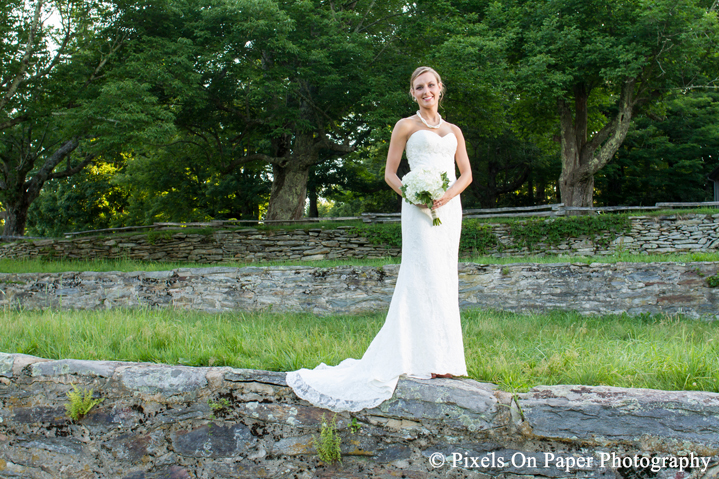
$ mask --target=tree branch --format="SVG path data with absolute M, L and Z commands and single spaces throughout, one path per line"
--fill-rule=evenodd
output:
M 375 21 L 363 28 L 361 30 L 365 31 L 375 25 L 391 18 L 404 15 L 407 15 L 403 12 L 395 14 L 389 15 L 385 17 Z
M 103 57 L 93 72 L 90 77 L 80 89 L 80 91 L 84 90 L 88 86 L 95 80 L 97 79 L 100 72 L 104 67 L 109 60 L 123 45 L 128 35 L 119 35 L 114 41 L 109 53 Z
M 45 182 L 50 178 L 55 167 L 73 151 L 79 146 L 79 138 L 75 137 L 68 140 L 49 157 L 47 159 L 43 165 L 33 177 L 32 179 L 25 183 L 25 190 L 31 200 L 36 198 Z
M 626 81 L 621 94 L 619 111 L 613 120 L 614 127 L 609 133 L 607 139 L 587 164 L 587 169 L 590 174 L 594 174 L 606 165 L 608 161 L 612 158 L 621 145 L 628 131 L 631 121 L 634 106 L 636 102 L 633 96 L 636 83 L 636 78 L 632 78 Z M 596 149 L 594 150 L 586 150 L 582 153 L 592 154 Z
M 374 6 L 376 2 L 376 0 L 372 0 L 371 4 L 370 5 L 365 13 L 363 17 L 357 26 L 354 31 L 354 33 L 358 33 L 368 15 Z
M 59 48 L 57 49 L 55 54 L 49 65 L 34 75 L 22 81 L 24 83 L 30 82 L 38 78 L 40 78 L 48 74 L 57 64 L 61 56 L 64 52 L 71 37 L 72 37 L 71 30 L 71 23 L 68 23 L 63 41 Z
M 268 155 L 262 154 L 253 154 L 241 157 L 234 160 L 223 170 L 223 174 L 227 174 L 229 173 L 239 166 L 252 161 L 263 161 L 272 164 L 279 164 L 287 160 L 284 158 L 278 158 L 272 157 Z
M 74 167 L 70 168 L 68 162 L 68 166 L 65 170 L 58 172 L 53 172 L 48 176 L 48 180 L 53 179 L 65 178 L 73 175 L 78 173 L 87 166 L 94 161 L 97 155 L 88 155 L 88 157 L 79 164 Z
M 339 144 L 334 142 L 330 140 L 326 136 L 317 143 L 322 148 L 328 149 L 335 152 L 342 153 L 349 153 L 355 151 L 355 147 L 347 144 Z
M 4 123 L 0 124 L 0 130 L 2 130 L 10 128 L 20 123 L 21 123 L 29 118 L 29 114 L 25 114 L 17 117 L 13 119 L 9 120 Z
M 19 70 L 16 74 L 5 95 L 0 101 L 0 110 L 4 110 L 5 107 L 15 94 L 24 77 L 31 56 L 34 49 L 34 44 L 35 38 L 40 22 L 41 10 L 45 0 L 38 0 L 36 6 L 32 25 L 29 34 L 26 50 L 21 61 Z

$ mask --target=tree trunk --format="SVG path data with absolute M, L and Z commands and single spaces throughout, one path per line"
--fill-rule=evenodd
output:
M 635 79 L 630 79 L 623 85 L 616 116 L 589 140 L 587 136 L 588 120 L 588 101 L 590 90 L 583 84 L 574 85 L 574 109 L 570 107 L 565 99 L 559 99 L 558 103 L 560 119 L 561 137 L 562 170 L 559 180 L 561 199 L 565 206 L 586 207 L 593 206 L 594 175 L 612 158 L 621 145 L 629 129 L 635 102 L 634 95 Z
M 3 236 L 24 236 L 28 210 L 30 205 L 21 203 L 16 205 L 5 204 L 6 211 L 5 212 L 5 222 L 3 232 Z
M 589 207 L 593 205 L 593 197 L 594 179 L 593 175 L 589 175 L 589 176 L 570 182 L 563 178 L 560 179 L 560 192 L 562 201 L 565 206 L 570 206 Z
M 296 220 L 301 218 L 304 212 L 310 166 L 299 161 L 290 160 L 284 165 L 273 164 L 273 175 L 274 177 L 271 189 L 270 201 L 265 219 L 270 220 Z
M 26 179 L 36 162 L 34 157 L 28 154 L 24 158 L 22 152 L 0 164 L 0 198 L 6 211 L 3 235 L 10 236 L 24 236 L 28 210 L 32 203 L 39 195 L 42 188 L 47 181 L 56 178 L 62 178 L 74 175 L 80 171 L 92 161 L 92 155 L 72 168 L 68 159 L 68 166 L 64 171 L 54 172 L 54 169 L 78 147 L 80 141 L 76 138 L 64 142 L 61 146 L 45 159 L 40 168 L 36 170 L 31 179 Z
M 308 197 L 309 201 L 309 206 L 308 217 L 315 218 L 319 217 L 318 206 L 318 197 L 315 186 L 309 189 Z

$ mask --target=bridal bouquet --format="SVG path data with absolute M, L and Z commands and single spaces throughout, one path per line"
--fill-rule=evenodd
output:
M 411 171 L 402 178 L 403 185 L 401 189 L 404 198 L 412 204 L 425 204 L 430 210 L 433 221 L 433 227 L 442 224 L 436 213 L 432 208 L 434 200 L 441 198 L 449 185 L 449 179 L 446 172 L 440 172 L 439 170 L 428 168 L 420 168 Z

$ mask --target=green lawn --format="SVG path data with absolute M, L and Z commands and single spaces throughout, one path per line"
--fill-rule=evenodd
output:
M 118 310 L 97 311 L 26 311 L 4 310 L 0 316 L 0 352 L 19 352 L 52 359 L 73 358 L 77 359 L 143 361 L 172 364 L 228 366 L 283 371 L 315 366 L 321 362 L 335 364 L 347 357 L 360 357 L 382 324 L 385 314 L 320 317 L 307 314 L 234 313 L 212 314 L 180 310 Z M 507 391 L 525 391 L 533 386 L 559 384 L 605 385 L 673 390 L 699 390 L 719 392 L 719 323 L 674 317 L 642 317 L 611 316 L 587 318 L 574 313 L 520 314 L 475 310 L 462 314 L 466 356 L 469 374 L 474 380 L 494 382 Z
M 200 268 L 224 266 L 234 267 L 253 266 L 288 266 L 295 265 L 315 267 L 330 267 L 351 265 L 379 267 L 386 264 L 399 264 L 400 257 L 376 259 L 360 259 L 344 258 L 335 260 L 313 261 L 264 262 L 260 263 L 226 262 L 214 264 L 171 262 L 146 262 L 126 260 L 99 260 L 77 261 L 56 260 L 50 261 L 37 259 L 23 260 L 0 259 L 0 273 L 52 273 L 76 271 L 94 271 L 98 272 L 115 271 L 164 271 L 179 268 Z M 647 255 L 637 254 L 623 254 L 600 256 L 545 256 L 501 257 L 485 256 L 462 258 L 459 261 L 485 264 L 540 263 L 544 264 L 563 262 L 579 263 L 656 262 L 678 262 L 719 261 L 719 251 L 709 253 L 687 253 Z

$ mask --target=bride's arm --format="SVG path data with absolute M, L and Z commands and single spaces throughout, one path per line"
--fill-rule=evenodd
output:
M 385 180 L 390 187 L 401 196 L 401 191 L 402 183 L 397 173 L 405 146 L 407 139 L 407 135 L 411 126 L 404 118 L 397 122 L 392 132 L 385 170 Z
M 446 204 L 453 198 L 463 192 L 472 181 L 472 172 L 471 167 L 466 149 L 466 144 L 460 128 L 452 124 L 452 129 L 456 136 L 458 144 L 455 156 L 455 160 L 459 169 L 460 175 L 455 182 L 445 193 L 440 199 L 434 201 L 434 208 Z

